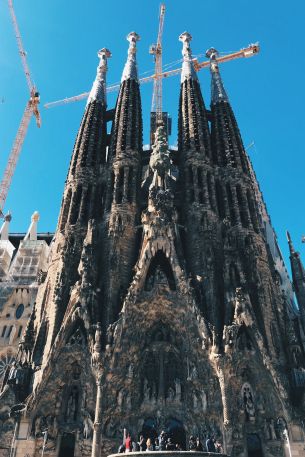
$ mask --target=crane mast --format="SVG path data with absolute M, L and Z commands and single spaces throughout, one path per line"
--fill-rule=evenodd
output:
M 258 43 L 254 43 L 256 44 L 251 44 L 247 47 L 240 50 L 223 56 L 217 57 L 217 63 L 222 63 L 233 60 L 241 58 L 248 58 L 254 56 L 260 52 L 260 48 Z M 85 92 L 76 96 L 69 97 L 56 101 L 47 103 L 43 106 L 46 108 L 50 108 L 67 104 L 85 99 L 89 96 L 89 92 Z M 200 62 L 199 63 L 197 59 L 193 59 L 194 67 L 197 72 L 204 68 L 210 67 L 210 60 Z M 166 72 L 162 72 L 160 76 L 164 78 L 175 76 L 180 74 L 182 70 L 181 68 L 177 68 Z M 156 81 L 156 72 L 153 75 L 139 79 L 140 84 L 150 83 Z M 107 93 L 115 92 L 119 90 L 120 84 L 114 84 L 107 87 Z
M 26 53 L 24 49 L 20 32 L 13 6 L 13 0 L 8 0 L 9 9 L 13 24 L 15 35 L 22 64 L 30 94 L 30 98 L 26 105 L 10 154 L 8 160 L 0 186 L 0 217 L 3 217 L 3 210 L 13 176 L 21 150 L 28 128 L 32 115 L 35 115 L 37 127 L 40 127 L 41 123 L 40 113 L 38 107 L 40 101 L 40 97 L 36 87 L 32 81 L 30 72 L 26 57 Z
M 23 114 L 22 119 L 17 132 L 14 142 L 4 173 L 0 186 L 0 203 L 1 217 L 3 217 L 3 210 L 9 189 L 16 166 L 25 137 L 25 134 L 27 130 L 33 113 L 29 101 L 27 104 Z
M 161 4 L 160 9 L 159 22 L 159 26 L 157 40 L 156 44 L 151 45 L 149 52 L 154 55 L 155 59 L 155 71 L 153 83 L 153 92 L 151 112 L 155 112 L 156 120 L 156 125 L 163 123 L 162 110 L 162 38 L 164 25 L 165 11 L 165 4 Z

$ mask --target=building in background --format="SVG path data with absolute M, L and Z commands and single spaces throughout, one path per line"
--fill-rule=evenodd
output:
M 3 449 L 11 444 L 17 457 L 40 455 L 42 451 L 53 457 L 104 456 L 118 449 L 126 429 L 135 437 L 155 438 L 162 430 L 183 448 L 192 434 L 204 441 L 212 434 L 222 443 L 225 453 L 233 457 L 302 456 L 304 451 L 305 359 L 304 345 L 305 315 L 305 276 L 302 264 L 290 241 L 293 276 L 300 312 L 295 308 L 292 289 L 260 190 L 243 144 L 235 117 L 219 71 L 215 48 L 209 51 L 211 74 L 211 111 L 207 112 L 191 54 L 189 33 L 182 34 L 183 58 L 179 107 L 178 150 L 168 148 L 167 127 L 156 122 L 152 148 L 143 152 L 141 100 L 136 61 L 137 34 L 133 32 L 127 36 L 130 43 L 115 110 L 107 111 L 106 95 L 107 49 L 101 50 L 97 76 L 90 93 L 71 159 L 57 228 L 50 254 L 47 239 L 37 241 L 35 216 L 29 231 L 14 257 L 6 221 L 2 229 L 2 276 L 38 289 L 35 307 L 29 292 L 17 292 L 9 299 L 9 279 L 2 289 L 5 312 L 18 322 L 16 313 L 21 304 L 32 311 L 15 360 L 5 372 L 0 398 L 2 410 L 0 436 Z M 107 135 L 107 122 L 112 122 L 111 135 Z M 17 424 L 16 435 L 13 439 L 14 416 Z
M 50 244 L 53 235 L 49 233 L 41 234 L 37 234 L 37 224 L 39 219 L 39 215 L 36 211 L 32 217 L 30 226 L 26 234 L 10 234 L 9 229 L 9 224 L 12 218 L 9 214 L 5 216 L 3 224 L 0 231 L 0 384 L 2 385 L 3 378 L 7 368 L 14 360 L 18 351 L 18 345 L 32 311 L 36 298 L 38 287 L 47 272 Z

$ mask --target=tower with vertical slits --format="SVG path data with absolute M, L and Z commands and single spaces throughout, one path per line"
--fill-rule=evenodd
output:
M 25 447 L 29 456 L 37 456 L 45 444 L 48 455 L 56 457 L 85 456 L 100 457 L 115 452 L 128 431 L 135 441 L 141 435 L 154 440 L 162 431 L 182 448 L 188 448 L 189 435 L 198 436 L 204 444 L 209 436 L 215 436 L 226 454 L 235 457 L 258 457 L 287 455 L 289 447 L 297 452 L 304 444 L 302 424 L 304 397 L 304 270 L 290 240 L 294 285 L 300 302 L 301 316 L 291 314 L 291 303 L 287 304 L 260 220 L 257 197 L 257 188 L 233 110 L 219 71 L 216 49 L 208 50 L 211 75 L 211 108 L 207 110 L 193 63 L 189 32 L 181 34 L 183 60 L 181 77 L 178 122 L 178 152 L 169 146 L 166 125 L 158 124 L 149 154 L 142 148 L 142 109 L 136 57 L 138 35 L 133 32 L 128 35 L 128 53 L 113 117 L 107 109 L 106 96 L 107 48 L 99 52 L 100 62 L 74 147 L 65 187 L 57 229 L 51 249 L 50 266 L 40 289 L 32 315 L 20 344 L 17 362 L 7 371 L 1 396 L 5 401 L 18 404 L 16 416 L 19 424 L 14 446 L 19 457 Z M 107 135 L 106 121 L 112 121 L 111 134 Z

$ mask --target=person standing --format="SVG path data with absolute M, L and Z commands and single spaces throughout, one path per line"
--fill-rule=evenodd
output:
M 203 452 L 203 447 L 199 437 L 197 437 L 196 440 L 196 451 L 201 452 Z
M 160 451 L 164 451 L 166 450 L 166 446 L 167 438 L 165 431 L 162 431 L 159 438 L 159 449 Z
M 216 451 L 217 453 L 222 454 L 223 454 L 223 450 L 222 445 L 219 441 L 216 441 L 215 445 Z
M 128 432 L 125 442 L 125 452 L 127 453 L 132 451 L 132 442 L 130 434 Z
M 192 451 L 196 451 L 196 443 L 195 438 L 194 436 L 190 436 L 189 443 L 189 450 Z
M 146 442 L 146 451 L 153 451 L 154 449 L 154 448 L 151 438 L 148 438 Z
M 214 436 L 210 436 L 207 440 L 206 443 L 206 447 L 208 452 L 212 452 L 216 453 L 215 440 Z
M 139 441 L 138 443 L 140 451 L 140 452 L 145 451 L 146 451 L 146 447 L 147 448 L 145 440 L 143 435 L 140 435 Z
M 166 448 L 167 451 L 174 451 L 176 448 L 175 444 L 173 443 L 171 438 L 169 437 L 167 441 Z

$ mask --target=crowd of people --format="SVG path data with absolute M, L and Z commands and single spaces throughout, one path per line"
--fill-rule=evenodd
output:
M 123 444 L 119 448 L 118 452 L 122 453 L 152 451 L 182 451 L 186 450 L 181 443 L 175 442 L 164 430 L 157 438 L 146 438 L 142 435 L 140 435 L 138 442 L 132 438 L 130 434 L 127 434 Z M 222 454 L 223 452 L 221 443 L 213 436 L 209 436 L 205 443 L 205 449 L 199 437 L 190 436 L 188 450 L 196 452 L 204 452 L 204 451 Z

